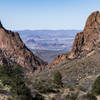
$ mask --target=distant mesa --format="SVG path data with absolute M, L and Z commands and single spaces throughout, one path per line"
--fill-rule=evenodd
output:
M 35 43 L 35 40 L 34 39 L 29 39 L 31 40 L 27 40 L 26 43 L 33 43 L 31 44 Z
M 94 12 L 88 17 L 88 18 L 86 22 L 86 24 L 84 28 L 83 32 L 77 33 L 77 34 L 74 41 L 73 46 L 71 51 L 67 54 L 60 55 L 57 57 L 51 62 L 51 66 L 52 66 L 56 64 L 60 63 L 66 59 L 71 59 L 78 58 L 84 56 L 91 51 L 95 50 L 96 48 L 100 47 L 100 12 L 98 11 Z
M 0 61 L 1 59 L 0 63 L 1 62 L 0 64 L 4 64 L 3 63 L 5 64 L 5 60 L 7 62 L 9 60 L 13 62 L 15 62 L 26 68 L 27 68 L 32 71 L 34 68 L 34 67 L 38 67 L 36 68 L 40 67 L 45 66 L 47 63 L 42 60 L 38 57 L 33 54 L 25 45 L 21 39 L 18 33 L 17 32 L 13 32 L 9 30 L 6 30 L 3 26 L 0 20 L 0 52 L 1 50 L 0 55 Z

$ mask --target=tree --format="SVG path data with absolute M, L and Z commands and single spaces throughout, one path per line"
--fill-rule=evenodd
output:
M 92 88 L 92 92 L 93 94 L 100 95 L 100 76 L 98 76 L 94 83 Z
M 22 67 L 18 65 L 10 66 L 6 65 L 2 65 L 4 66 L 1 66 L 0 71 L 0 80 L 2 81 L 3 85 L 7 85 L 11 87 L 11 92 L 16 95 L 18 96 L 19 100 L 32 100 L 32 97 L 30 91 L 27 87 L 25 83 L 24 75 Z
M 59 87 L 63 87 L 62 78 L 62 76 L 60 72 L 58 71 L 54 73 L 54 79 L 53 80 L 54 84 L 55 84 Z
M 12 81 L 11 77 L 12 69 L 13 68 L 11 68 L 7 65 L 2 65 L 4 66 L 0 66 L 1 67 L 0 70 L 0 80 L 2 81 L 3 85 L 11 85 Z

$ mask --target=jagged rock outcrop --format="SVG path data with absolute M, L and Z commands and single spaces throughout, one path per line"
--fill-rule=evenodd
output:
M 84 29 L 83 32 L 78 33 L 75 38 L 72 50 L 70 54 L 69 53 L 69 58 L 73 59 L 73 58 L 77 57 L 82 53 L 80 52 L 89 51 L 89 52 L 99 47 L 100 45 L 100 12 L 98 11 L 95 12 L 93 12 L 88 18 Z
M 62 61 L 63 61 L 67 58 L 67 54 L 62 54 L 60 55 L 59 55 L 53 59 L 53 60 L 50 64 L 51 67 L 54 67 L 54 65 L 58 64 Z
M 73 59 L 87 54 L 87 53 L 92 51 L 99 47 L 100 47 L 100 12 L 98 11 L 95 12 L 93 12 L 88 18 L 86 22 L 86 24 L 84 28 L 83 32 L 78 33 L 75 38 L 72 49 L 69 53 L 67 56 L 67 54 L 63 55 L 63 59 L 65 55 L 65 60 L 66 58 L 69 59 Z M 58 59 L 59 61 L 58 63 L 62 62 L 62 56 L 58 57 L 60 56 L 57 57 L 53 60 L 52 65 L 58 64 L 56 63 L 55 63 Z
M 42 60 L 38 57 L 33 54 L 25 45 L 22 41 L 18 33 L 17 32 L 13 32 L 9 30 L 6 30 L 1 23 L 0 21 L 0 48 L 2 51 L 5 58 L 6 59 L 10 59 L 10 60 L 19 64 L 24 67 L 26 67 L 31 70 L 34 68 L 32 67 L 36 67 L 45 66 L 47 63 Z M 4 59 L 2 57 L 1 55 L 1 59 Z M 1 61 L 2 64 L 2 60 Z

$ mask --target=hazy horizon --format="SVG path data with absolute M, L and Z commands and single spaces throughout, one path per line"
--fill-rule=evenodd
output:
M 12 0 L 6 1 L 8 0 L 2 0 L 0 3 L 0 18 L 2 22 L 2 23 L 7 29 L 16 30 L 81 30 L 83 29 L 87 18 L 91 13 L 95 11 L 100 10 L 100 5 L 99 7 L 100 1 L 98 0 Z

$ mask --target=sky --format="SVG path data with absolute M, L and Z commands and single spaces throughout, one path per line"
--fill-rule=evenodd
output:
M 91 13 L 98 10 L 100 11 L 100 0 L 0 0 L 0 19 L 5 27 L 8 29 L 15 30 L 24 30 L 28 29 L 32 30 L 49 29 L 57 30 L 64 29 L 64 30 L 69 29 L 83 29 L 87 18 Z

